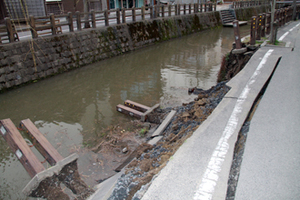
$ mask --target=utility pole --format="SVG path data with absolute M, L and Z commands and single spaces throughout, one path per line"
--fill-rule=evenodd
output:
M 292 18 L 295 22 L 296 18 L 296 0 L 293 0 L 293 13 Z
M 89 12 L 88 9 L 88 0 L 83 0 L 84 13 L 88 13 Z M 90 23 L 89 22 L 85 22 L 84 28 L 90 28 Z M 84 17 L 85 21 L 87 21 L 89 17 L 89 14 L 85 14 Z
M 271 29 L 270 33 L 271 32 L 270 37 L 270 41 L 273 45 L 274 44 L 276 39 L 275 36 L 273 29 L 274 29 L 274 25 L 273 27 L 274 21 L 274 16 L 275 10 L 276 0 L 274 0 L 270 3 L 272 3 L 271 8 L 271 26 L 270 31 Z

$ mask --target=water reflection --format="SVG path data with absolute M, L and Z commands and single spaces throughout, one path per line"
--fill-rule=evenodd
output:
M 215 84 L 220 63 L 223 55 L 227 53 L 231 47 L 233 40 L 233 30 L 220 28 L 195 34 L 119 56 L 112 59 L 108 59 L 67 73 L 58 75 L 5 93 L 0 95 L 0 119 L 11 118 L 16 125 L 23 119 L 30 118 L 50 142 L 64 158 L 75 151 L 80 155 L 78 162 L 79 172 L 83 177 L 84 181 L 90 186 L 96 184 L 95 180 L 105 178 L 113 173 L 112 168 L 119 165 L 116 163 L 105 163 L 105 157 L 92 152 L 78 151 L 83 150 L 85 145 L 92 143 L 97 135 L 103 128 L 113 124 L 126 124 L 131 119 L 115 111 L 115 106 L 129 99 L 150 106 L 159 103 L 164 107 L 178 105 L 192 100 L 194 96 L 187 96 L 187 88 L 195 86 L 206 89 Z M 0 180 L 1 184 L 0 199 L 27 199 L 21 194 L 22 189 L 31 178 L 12 154 L 1 136 L 0 141 Z

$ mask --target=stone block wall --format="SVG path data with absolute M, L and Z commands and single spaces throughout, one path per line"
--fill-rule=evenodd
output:
M 40 37 L 32 40 L 0 45 L 0 91 L 27 83 L 83 66 L 146 46 L 167 40 L 221 25 L 219 12 L 209 12 L 207 13 L 201 13 L 190 15 L 184 15 L 168 17 L 161 19 L 148 20 L 94 29 L 88 29 L 81 31 L 52 36 Z
M 238 20 L 243 21 L 251 20 L 252 16 L 257 16 L 259 14 L 270 12 L 271 7 L 269 6 L 254 6 L 256 7 L 242 8 L 235 9 L 236 15 Z

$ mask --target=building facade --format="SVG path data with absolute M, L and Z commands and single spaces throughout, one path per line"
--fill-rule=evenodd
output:
M 5 10 L 6 8 L 7 16 L 8 16 L 13 19 L 27 18 L 32 15 L 33 16 L 37 17 L 41 16 L 45 16 L 46 12 L 45 11 L 45 7 L 44 0 L 4 0 Z

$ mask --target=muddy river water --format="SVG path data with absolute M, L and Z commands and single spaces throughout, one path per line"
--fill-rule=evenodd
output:
M 118 165 L 118 157 L 116 157 L 114 166 L 107 165 L 104 157 L 86 149 L 95 145 L 94 140 L 104 128 L 117 124 L 127 124 L 131 118 L 117 112 L 115 106 L 122 103 L 127 99 L 149 106 L 160 103 L 162 107 L 175 106 L 193 100 L 195 96 L 188 95 L 187 88 L 196 87 L 207 89 L 216 84 L 217 75 L 222 57 L 230 51 L 234 38 L 232 28 L 218 28 L 194 34 L 155 45 L 103 61 L 43 80 L 0 94 L 0 119 L 10 118 L 17 126 L 21 120 L 29 118 L 39 129 L 64 158 L 75 152 L 79 154 L 78 165 L 80 177 L 91 187 L 95 186 L 97 180 L 102 179 L 114 174 L 112 169 Z M 2 137 L 0 137 L 0 199 L 30 199 L 22 194 L 22 189 L 29 181 L 30 177 L 10 149 Z M 39 160 L 44 161 L 43 156 L 38 156 Z M 249 27 L 240 27 L 243 31 Z M 37 152 L 33 147 L 32 149 L 36 154 Z M 50 166 L 44 163 L 45 167 Z M 26 140 L 30 145 L 30 140 Z

